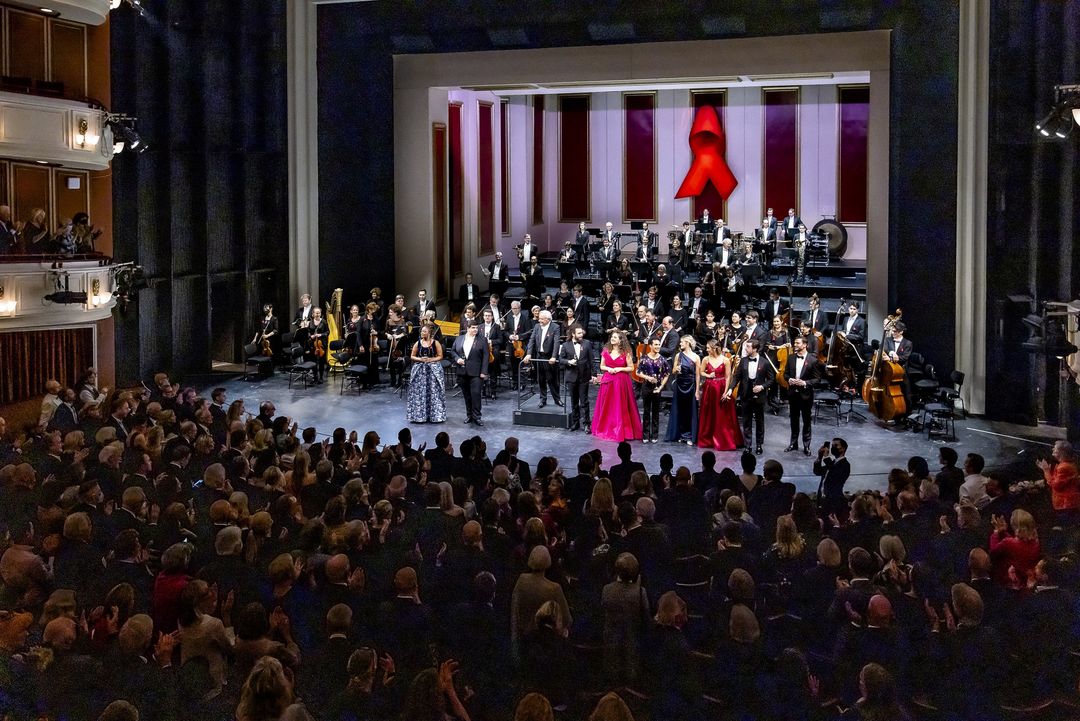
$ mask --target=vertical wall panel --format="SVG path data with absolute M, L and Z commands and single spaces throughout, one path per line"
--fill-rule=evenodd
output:
M 448 200 L 447 165 L 447 126 L 442 123 L 433 123 L 432 127 L 433 199 L 433 256 L 435 260 L 435 272 L 436 286 L 433 292 L 436 301 L 441 302 L 449 297 L 447 204 Z
M 13 181 L 12 206 L 13 218 L 21 220 L 29 219 L 32 208 L 38 207 L 45 209 L 48 215 L 50 207 L 50 173 L 49 168 L 36 165 L 13 164 Z M 55 224 L 60 219 L 54 218 L 50 220 Z
M 559 125 L 559 222 L 590 221 L 590 181 L 589 126 L 590 96 L 585 95 L 575 95 L 558 97 Z
M 543 223 L 544 215 L 544 126 L 545 96 L 536 95 L 533 99 L 533 214 L 533 224 Z
M 761 214 L 763 218 L 767 207 L 773 207 L 776 216 L 785 217 L 788 208 L 799 210 L 798 197 L 799 136 L 798 129 L 799 90 L 795 88 L 765 89 L 763 95 L 764 132 L 763 137 L 763 176 L 762 181 L 764 204 Z
M 494 253 L 495 235 L 494 202 L 494 109 L 492 103 L 478 102 L 478 165 L 477 178 L 479 249 L 481 255 Z
M 693 198 L 692 205 L 692 211 L 694 218 L 700 218 L 703 210 L 709 209 L 711 218 L 717 219 L 726 217 L 726 202 L 710 180 L 699 195 Z M 724 90 L 717 91 L 691 92 L 692 106 L 694 113 L 701 107 L 710 105 L 714 107 L 721 122 L 721 126 L 726 126 L 725 109 L 727 97 Z M 689 138 L 675 139 L 688 145 Z
M 656 221 L 656 164 L 655 119 L 656 93 L 652 93 L 624 94 L 624 193 L 623 216 L 624 223 L 634 220 Z
M 865 223 L 867 218 L 868 144 L 869 106 L 869 86 L 852 86 L 839 88 L 839 111 L 840 115 L 839 132 L 838 219 L 842 222 Z
M 46 79 L 46 59 L 45 46 L 46 21 L 43 16 L 19 11 L 8 8 L 8 75 L 36 79 Z
M 79 97 L 87 95 L 87 39 L 85 26 L 53 20 L 49 22 L 51 61 L 50 80 L 63 83 L 65 94 L 72 97 Z
M 500 184 L 501 210 L 500 231 L 502 235 L 510 235 L 510 157 L 509 126 L 509 100 L 502 97 L 500 104 L 500 151 L 499 155 L 501 166 Z
M 452 275 L 464 272 L 464 167 L 462 149 L 462 105 L 458 103 L 450 103 L 448 108 L 449 158 L 450 266 Z
M 83 171 L 56 169 L 53 178 L 53 188 L 57 218 L 72 218 L 77 212 L 89 212 L 90 205 L 89 180 L 89 172 Z M 78 188 L 68 188 L 69 181 L 73 184 L 78 183 Z M 92 216 L 90 221 L 96 225 Z M 102 248 L 95 246 L 96 251 Z

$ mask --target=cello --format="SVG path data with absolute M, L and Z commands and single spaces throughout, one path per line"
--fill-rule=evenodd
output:
M 837 310 L 833 334 L 828 350 L 825 363 L 825 373 L 832 387 L 837 389 L 854 386 L 856 381 L 853 369 L 846 363 L 844 342 L 840 335 L 843 326 L 841 319 L 846 305 L 842 301 Z
M 902 311 L 898 308 L 895 315 L 888 316 L 885 321 L 881 342 L 872 357 L 870 372 L 864 382 L 862 389 L 862 398 L 868 405 L 870 412 L 876 417 L 886 422 L 905 416 L 908 410 L 903 392 L 905 372 L 901 365 L 883 356 L 883 349 L 885 337 L 902 317 Z

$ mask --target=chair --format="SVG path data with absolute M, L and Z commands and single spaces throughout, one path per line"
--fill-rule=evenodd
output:
M 317 366 L 314 361 L 304 360 L 304 349 L 297 345 L 293 345 L 288 352 L 288 356 L 291 362 L 284 368 L 288 376 L 289 386 L 290 390 L 294 381 L 302 381 L 306 390 L 309 383 L 314 381 L 314 374 Z
M 958 401 L 963 415 L 961 417 L 966 419 L 966 407 L 961 392 L 966 376 L 962 371 L 953 370 L 950 374 L 950 387 L 941 387 L 939 396 L 940 402 L 949 404 L 955 412 Z
M 923 367 L 923 378 L 914 382 L 915 394 L 915 403 L 916 407 L 922 407 L 936 396 L 937 396 L 940 383 L 937 378 L 935 369 L 932 364 L 927 363 Z
M 243 380 L 250 380 L 252 376 L 248 369 L 253 367 L 256 373 L 260 373 L 264 365 L 269 366 L 272 360 L 269 356 L 263 355 L 260 347 L 253 343 L 245 345 L 243 349 L 245 358 L 244 365 L 244 373 Z
M 355 389 L 359 395 L 363 380 L 366 376 L 368 372 L 368 366 L 357 363 L 346 366 L 342 373 L 341 383 L 339 395 L 343 395 L 346 389 L 352 390 Z
M 928 441 L 936 436 L 950 442 L 956 441 L 955 428 L 955 414 L 953 405 L 942 402 L 932 402 L 924 405 L 920 417 L 920 423 L 925 424 Z
M 693 584 L 701 582 L 708 582 L 710 576 L 709 559 L 706 555 L 697 554 L 674 559 L 674 575 L 676 581 L 688 584 Z
M 841 419 L 841 401 L 839 395 L 835 392 L 831 390 L 823 390 L 815 392 L 814 403 L 814 423 L 817 423 L 820 410 L 823 407 L 830 410 L 834 417 L 836 425 L 839 426 Z
M 702 614 L 709 610 L 709 580 L 699 581 L 700 582 L 689 583 L 675 582 L 675 589 L 678 594 L 686 603 L 689 612 Z

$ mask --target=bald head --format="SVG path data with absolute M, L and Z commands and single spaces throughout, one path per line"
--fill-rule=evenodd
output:
M 887 627 L 891 625 L 892 617 L 892 607 L 891 603 L 887 597 L 880 594 L 872 596 L 869 602 L 867 616 L 870 626 Z
M 324 570 L 328 582 L 337 584 L 346 582 L 350 571 L 350 562 L 348 557 L 344 554 L 337 554 L 329 558 L 326 562 Z
M 991 563 L 989 555 L 984 549 L 978 547 L 971 550 L 968 555 L 968 564 L 970 573 L 973 578 L 982 578 L 989 577 L 991 569 Z

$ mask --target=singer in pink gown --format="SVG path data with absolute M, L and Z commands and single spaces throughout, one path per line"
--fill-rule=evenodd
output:
M 601 353 L 601 380 L 592 421 L 592 432 L 594 436 L 612 441 L 637 440 L 642 439 L 642 427 L 634 392 L 631 374 L 634 364 L 628 341 L 623 333 L 616 331 L 611 334 L 610 343 Z
M 707 346 L 708 354 L 702 365 L 703 389 L 699 413 L 698 447 L 726 451 L 735 450 L 743 446 L 743 435 L 737 418 L 736 405 L 734 399 L 723 400 L 731 374 L 730 363 L 720 352 L 719 343 L 715 340 L 709 340 Z

